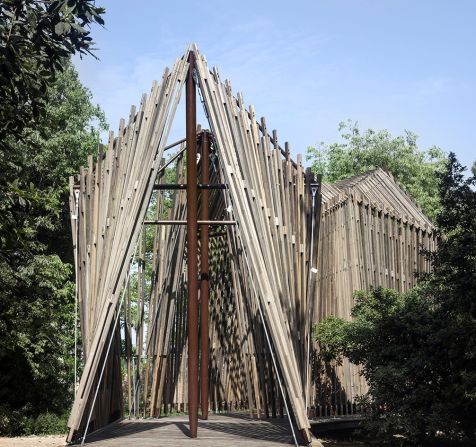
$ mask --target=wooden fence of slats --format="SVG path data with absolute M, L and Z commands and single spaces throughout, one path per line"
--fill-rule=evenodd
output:
M 97 381 L 103 368 L 106 377 L 113 373 L 112 365 L 102 368 L 102 360 L 109 349 L 111 360 L 117 343 L 109 343 L 108 335 L 112 329 L 121 296 L 121 292 L 133 254 L 167 139 L 173 116 L 179 100 L 188 66 L 185 58 L 177 61 L 171 71 L 166 70 L 160 83 L 154 83 L 149 97 L 143 96 L 139 110 L 131 109 L 128 125 L 122 120 L 117 138 L 111 136 L 108 149 L 103 157 L 101 153 L 96 162 L 89 158 L 87 170 L 82 169 L 79 178 L 79 212 L 72 221 L 73 233 L 78 234 L 76 271 L 78 278 L 78 293 L 80 305 L 81 326 L 85 364 L 68 424 L 70 428 L 67 440 L 71 440 L 84 429 L 89 417 L 89 407 L 94 399 Z M 116 395 L 102 381 L 91 418 L 91 429 L 96 429 L 122 416 L 122 401 L 116 403 L 112 397 Z M 120 373 L 116 373 L 113 389 L 121 386 Z M 110 360 L 115 366 L 119 362 Z
M 288 399 L 298 426 L 306 438 L 310 439 L 308 418 L 304 402 L 305 392 L 301 373 L 304 369 L 302 353 L 306 346 L 306 339 L 311 323 L 306 317 L 309 301 L 306 295 L 308 264 L 308 253 L 304 248 L 309 246 L 309 190 L 304 187 L 304 176 L 301 167 L 293 168 L 288 153 L 283 161 L 278 143 L 277 133 L 273 132 L 272 142 L 263 117 L 259 126 L 254 116 L 254 108 L 246 109 L 241 95 L 233 96 L 230 82 L 221 83 L 217 69 L 210 72 L 202 56 L 198 53 L 196 62 L 199 83 L 210 125 L 220 157 L 223 180 L 229 187 L 229 202 L 238 225 L 232 236 L 240 241 L 248 272 L 240 270 L 242 281 L 245 274 L 251 283 L 252 294 L 244 299 L 256 299 L 264 314 L 277 362 L 280 366 L 279 375 L 288 394 Z M 270 386 L 273 413 L 278 393 L 274 386 Z M 270 383 L 276 382 L 272 372 L 269 376 Z M 295 276 L 303 279 L 296 287 Z M 291 202 L 297 206 L 292 215 Z
M 318 309 L 314 316 L 314 321 L 320 321 L 327 316 L 334 315 L 348 319 L 353 305 L 353 291 L 369 289 L 380 286 L 404 292 L 416 284 L 416 274 L 430 271 L 430 263 L 420 250 L 435 250 L 438 237 L 430 221 L 391 176 L 380 169 L 336 183 L 322 185 L 322 209 L 319 235 L 317 292 L 318 296 Z M 345 358 L 341 367 L 323 362 L 316 348 L 313 367 L 315 377 L 320 377 L 314 383 L 312 393 L 315 416 L 328 416 L 360 412 L 358 397 L 364 395 L 369 389 L 360 374 L 360 369 Z

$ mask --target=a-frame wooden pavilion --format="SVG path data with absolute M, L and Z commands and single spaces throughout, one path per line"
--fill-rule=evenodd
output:
M 183 411 L 188 412 L 190 436 L 197 437 L 197 417 L 207 418 L 208 412 L 246 411 L 253 418 L 285 415 L 305 444 L 311 441 L 309 418 L 359 414 L 358 397 L 368 390 L 358 367 L 345 360 L 341 366 L 321 362 L 317 347 L 312 341 L 312 325 L 331 314 L 350 319 L 353 291 L 382 286 L 404 291 L 415 285 L 415 273 L 427 272 L 430 267 L 420 249 L 434 250 L 438 239 L 432 223 L 389 174 L 380 169 L 332 184 L 322 184 L 303 168 L 300 156 L 293 162 L 287 142 L 281 148 L 276 131 L 269 132 L 264 117 L 257 121 L 253 106 L 246 107 L 241 93 L 234 95 L 229 81 L 222 82 L 217 69 L 211 69 L 193 44 L 142 100 L 138 109 L 132 107 L 127 122 L 122 119 L 117 135 L 110 135 L 108 148 L 71 180 L 70 208 L 76 267 L 77 289 L 84 366 L 68 425 L 68 441 L 75 441 L 125 416 L 154 417 Z M 171 144 L 169 134 L 185 89 L 186 137 Z M 196 122 L 196 105 L 203 106 L 205 121 L 203 130 Z
M 69 443 L 128 414 L 151 417 L 177 410 L 188 411 L 191 437 L 197 436 L 197 421 L 200 401 L 202 417 L 206 418 L 208 410 L 246 410 L 255 417 L 286 414 L 306 443 L 311 441 L 307 408 L 310 398 L 311 319 L 316 305 L 315 280 L 320 201 L 319 183 L 303 169 L 300 158 L 292 161 L 287 143 L 281 148 L 276 130 L 269 134 L 264 117 L 258 123 L 253 107 L 246 107 L 241 94 L 233 95 L 229 81 L 222 82 L 216 69 L 210 70 L 203 55 L 192 44 L 170 70 L 165 70 L 161 82 L 155 82 L 149 95 L 143 95 L 139 109 L 131 108 L 128 121 L 121 121 L 117 135 L 110 135 L 108 148 L 71 180 L 71 210 L 84 367 L 69 420 Z M 167 138 L 184 88 L 186 108 L 186 138 L 171 144 Z M 201 130 L 196 123 L 197 88 L 210 130 Z M 165 157 L 173 147 L 179 148 L 172 157 Z M 176 181 L 170 183 L 171 167 Z

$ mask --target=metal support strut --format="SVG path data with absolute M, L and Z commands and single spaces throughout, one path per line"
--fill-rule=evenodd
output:
M 200 350 L 201 354 L 200 361 L 200 373 L 201 403 L 202 419 L 208 419 L 208 362 L 209 340 L 208 317 L 209 283 L 209 226 L 205 224 L 201 226 L 200 237 L 200 264 L 201 268 L 200 297 Z M 210 140 L 208 132 L 204 131 L 202 135 L 201 146 L 201 180 L 202 184 L 208 184 L 209 180 L 209 156 Z M 201 189 L 201 200 L 200 219 L 206 222 L 209 218 L 209 189 Z
M 309 398 L 310 384 L 311 368 L 310 364 L 311 350 L 312 326 L 312 320 L 314 308 L 314 297 L 311 296 L 312 292 L 313 275 L 316 271 L 314 264 L 314 239 L 316 220 L 316 195 L 318 195 L 319 183 L 314 181 L 314 176 L 310 170 L 306 173 L 306 179 L 309 183 L 309 187 L 311 194 L 311 213 L 310 217 L 311 221 L 311 235 L 310 239 L 311 243 L 310 248 L 309 265 L 307 285 L 307 319 L 306 326 L 307 330 L 306 337 L 306 350 L 304 392 L 306 413 L 309 413 Z
M 198 416 L 198 271 L 197 260 L 198 248 L 197 233 L 198 229 L 197 216 L 197 154 L 196 121 L 196 88 L 193 73 L 195 65 L 195 57 L 194 52 L 190 52 L 188 60 L 189 64 L 188 73 L 186 81 L 186 136 L 187 158 L 187 186 L 186 190 L 187 198 L 187 291 L 188 303 L 187 307 L 188 321 L 188 392 L 190 437 L 197 438 Z

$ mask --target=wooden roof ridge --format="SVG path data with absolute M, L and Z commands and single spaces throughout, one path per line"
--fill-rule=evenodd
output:
M 378 169 L 373 169 L 365 171 L 365 172 L 354 175 L 350 177 L 333 182 L 334 185 L 340 188 L 343 188 L 356 185 L 364 181 L 371 175 L 376 171 L 382 168 L 376 168 Z
M 333 183 L 322 182 L 322 193 L 323 203 L 332 202 L 335 196 L 344 193 L 350 197 L 357 199 L 358 203 L 362 203 L 378 210 L 385 210 L 386 213 L 398 219 L 402 218 L 405 221 L 411 222 L 418 227 L 426 230 L 430 230 L 434 229 L 434 225 L 400 182 L 397 181 L 392 174 L 384 169 L 379 167 Z
M 214 82 L 223 86 L 233 99 L 236 107 L 245 111 L 250 121 L 254 123 L 259 131 L 263 133 L 280 152 L 284 160 L 289 161 L 294 169 L 302 167 L 302 154 L 296 153 L 296 160 L 291 156 L 289 142 L 285 141 L 284 149 L 280 144 L 274 130 L 271 134 L 255 116 L 255 110 L 253 104 L 246 105 L 243 99 L 243 92 L 237 91 L 234 95 L 231 88 L 231 81 L 227 78 L 222 82 L 218 67 L 214 66 L 211 69 L 207 66 L 209 73 L 212 77 Z M 98 162 L 104 160 L 108 151 L 113 151 L 114 157 L 118 157 L 125 145 L 126 147 L 129 142 L 122 140 L 127 133 L 129 125 L 135 125 L 141 114 L 143 108 L 132 105 L 130 107 L 129 119 L 120 118 L 119 129 L 115 132 L 109 129 L 108 136 L 108 141 L 105 150 L 101 147 L 98 153 L 92 155 L 93 164 L 90 167 L 94 173 Z M 197 45 L 194 43 L 189 46 L 207 64 L 206 56 L 199 52 Z M 167 82 L 171 74 L 168 67 L 164 67 L 167 73 L 162 78 L 162 82 Z M 141 105 L 147 101 L 149 95 L 143 91 L 141 98 Z M 155 84 L 160 83 L 156 80 L 153 80 L 151 90 L 153 90 Z M 305 178 L 305 169 L 303 169 L 303 175 Z M 186 56 L 182 56 L 182 59 Z

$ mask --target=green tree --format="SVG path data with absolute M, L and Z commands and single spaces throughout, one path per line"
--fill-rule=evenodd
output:
M 57 75 L 64 70 L 64 62 L 73 54 L 91 54 L 92 42 L 88 26 L 93 23 L 104 24 L 101 16 L 105 9 L 95 6 L 94 1 L 87 0 L 3 0 L 0 5 L 0 141 L 7 136 L 22 137 L 22 131 L 25 126 L 30 127 L 32 121 L 44 115 L 46 110 L 45 92 L 54 81 Z
M 473 417 L 476 407 L 476 177 L 464 178 L 464 170 L 451 153 L 446 169 L 439 177 L 439 193 L 442 209 L 437 218 L 437 223 L 443 235 L 437 251 L 429 255 L 434 270 L 422 280 L 417 287 L 404 294 L 391 290 L 379 289 L 369 292 L 358 292 L 352 314 L 353 320 L 349 322 L 332 316 L 316 326 L 315 335 L 326 358 L 340 358 L 346 355 L 352 362 L 363 365 L 363 374 L 369 385 L 370 392 L 366 398 L 371 405 L 372 413 L 371 426 L 382 435 L 391 436 L 397 433 L 406 435 L 406 439 L 419 445 L 430 442 L 442 431 L 446 437 L 460 438 L 462 433 L 471 438 L 475 436 L 476 422 Z
M 29 185 L 35 200 L 23 201 L 0 197 L 0 209 L 5 218 L 3 222 L 11 222 L 11 228 L 0 227 L 1 236 L 6 231 L 18 232 L 14 239 L 3 238 L 3 249 L 0 253 L 0 401 L 4 405 L 3 412 L 16 411 L 25 416 L 33 416 L 46 411 L 61 413 L 69 406 L 73 390 L 73 377 L 74 285 L 72 281 L 71 248 L 68 203 L 68 178 L 86 163 L 87 155 L 97 153 L 100 131 L 105 128 L 104 116 L 99 107 L 92 105 L 90 92 L 82 86 L 72 65 L 66 61 L 63 72 L 58 75 L 54 84 L 46 90 L 46 113 L 30 127 L 24 127 L 21 140 L 11 143 L 11 168 L 3 173 L 4 179 L 12 185 Z M 21 199 L 22 192 L 19 186 L 17 198 Z M 23 430 L 23 426 L 16 426 L 17 432 Z M 6 244 L 9 240 L 15 243 Z
M 27 176 L 23 175 L 23 154 L 19 153 L 18 142 L 23 140 L 30 145 L 35 143 L 29 135 L 34 131 L 41 133 L 47 111 L 48 98 L 48 88 L 52 87 L 57 77 L 69 66 L 68 61 L 70 56 L 77 53 L 81 55 L 91 53 L 93 44 L 88 27 L 94 23 L 102 24 L 104 9 L 96 6 L 92 0 L 5 0 L 0 3 L 0 173 L 0 198 L 0 253 L 3 255 L 25 249 L 29 228 L 22 225 L 22 219 L 30 213 L 28 207 L 43 199 L 35 190 L 35 182 L 26 182 Z
M 90 0 L 3 0 L 0 4 L 0 340 L 0 431 L 25 432 L 25 425 L 19 422 L 14 427 L 10 422 L 48 410 L 60 412 L 71 397 L 72 377 L 71 358 L 73 322 L 73 286 L 71 282 L 72 267 L 68 262 L 71 258 L 67 203 L 67 178 L 85 161 L 86 155 L 97 150 L 99 128 L 105 127 L 101 111 L 92 105 L 89 92 L 81 86 L 69 60 L 72 54 L 90 54 L 93 49 L 89 26 L 94 23 L 102 24 L 103 9 Z
M 425 150 L 418 149 L 416 135 L 408 131 L 402 136 L 394 137 L 386 130 L 375 131 L 370 129 L 362 132 L 356 123 L 349 120 L 338 125 L 343 141 L 338 143 L 328 144 L 321 143 L 316 147 L 309 147 L 307 153 L 307 159 L 311 161 L 313 172 L 323 174 L 323 181 L 333 182 L 347 178 L 379 167 L 391 173 L 421 207 L 430 218 L 434 219 L 439 209 L 437 173 L 442 171 L 446 161 L 446 157 L 442 150 L 436 147 Z

